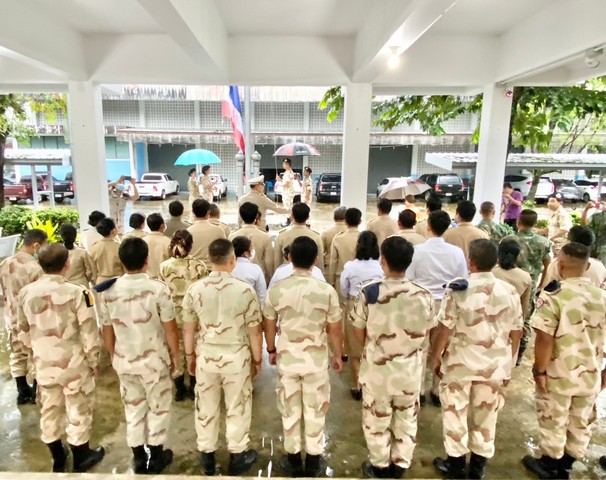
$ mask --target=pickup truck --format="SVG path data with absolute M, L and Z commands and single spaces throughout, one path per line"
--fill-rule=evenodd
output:
M 72 181 L 68 180 L 61 181 L 54 177 L 52 177 L 52 183 L 54 196 L 57 203 L 62 203 L 65 198 L 74 198 L 74 186 Z M 48 181 L 48 175 L 42 174 L 38 176 L 38 189 L 40 192 L 42 200 L 47 200 L 51 194 L 50 187 Z M 25 175 L 21 177 L 21 183 L 30 184 L 31 186 L 31 175 Z M 43 189 L 40 188 L 40 178 L 42 178 L 44 185 Z
M 4 181 L 4 198 L 12 204 L 17 204 L 19 200 L 33 200 L 31 179 L 31 175 L 28 182 L 14 183 L 6 179 Z M 42 176 L 38 175 L 37 178 L 38 200 L 42 202 L 42 192 L 46 191 L 46 184 Z
M 180 191 L 180 187 L 179 183 L 166 173 L 147 173 L 142 175 L 141 182 L 136 182 L 136 186 L 139 193 L 140 197 L 149 197 L 158 198 L 164 200 L 167 195 L 178 195 Z M 129 184 L 127 192 L 132 195 L 132 188 Z

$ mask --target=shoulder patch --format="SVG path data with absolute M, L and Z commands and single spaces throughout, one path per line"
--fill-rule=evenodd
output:
M 545 286 L 543 290 L 548 293 L 550 294 L 554 294 L 558 292 L 561 288 L 561 286 L 560 282 L 556 280 L 552 280 L 550 283 Z
M 100 283 L 100 284 L 94 286 L 94 290 L 99 293 L 103 292 L 107 290 L 113 286 L 119 277 L 115 277 L 115 278 L 110 279 Z
M 372 283 L 362 288 L 362 290 L 366 297 L 367 302 L 369 305 L 373 305 L 377 303 L 379 295 L 380 288 L 378 283 Z
M 84 289 L 82 292 L 87 308 L 89 308 L 93 307 L 95 303 L 93 294 L 88 289 Z
M 469 284 L 467 280 L 463 278 L 457 278 L 448 283 L 443 285 L 444 288 L 448 288 L 454 291 L 462 291 L 467 289 Z

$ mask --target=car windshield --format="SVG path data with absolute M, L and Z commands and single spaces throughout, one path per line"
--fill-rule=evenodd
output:
M 163 180 L 162 176 L 158 175 L 145 175 L 144 178 L 145 181 L 161 181 Z
M 328 174 L 330 175 L 324 175 L 321 177 L 321 181 L 324 182 L 341 182 L 341 175 L 332 175 Z

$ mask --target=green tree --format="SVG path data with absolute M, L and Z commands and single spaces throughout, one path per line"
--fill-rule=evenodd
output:
M 33 95 L 11 94 L 0 94 L 0 208 L 4 207 L 4 175 L 5 159 L 4 152 L 7 140 L 11 137 L 20 142 L 24 142 L 37 135 L 33 126 L 27 124 L 28 105 L 33 113 L 42 112 L 50 123 L 54 123 L 59 112 L 65 113 L 67 109 L 65 96 L 60 94 L 43 94 Z

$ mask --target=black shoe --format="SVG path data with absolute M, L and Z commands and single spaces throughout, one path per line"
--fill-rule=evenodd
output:
M 576 459 L 567 453 L 565 453 L 562 458 L 558 460 L 558 472 L 559 478 L 565 480 L 569 479 L 570 473 L 572 469 L 572 466 Z
M 387 467 L 381 468 L 373 466 L 369 461 L 365 461 L 362 465 L 362 471 L 364 478 L 375 478 L 379 479 L 390 478 L 392 471 L 391 467 Z
M 530 455 L 526 455 L 522 461 L 525 467 L 539 478 L 548 480 L 551 479 L 559 479 L 559 461 L 545 455 L 538 459 L 533 457 Z
M 407 469 L 403 467 L 401 467 L 393 463 L 390 466 L 390 474 L 389 478 L 397 479 L 401 479 L 404 474 L 406 473 Z
M 257 460 L 258 455 L 255 449 L 250 449 L 243 452 L 230 455 L 230 459 L 228 467 L 228 475 L 233 476 L 239 476 L 248 471 L 251 467 Z
M 216 474 L 216 469 L 215 452 L 201 452 L 200 457 L 200 463 L 203 469 L 204 473 L 208 476 L 212 476 Z
M 304 469 L 303 465 L 301 452 L 294 454 L 288 454 L 284 456 L 280 459 L 279 464 L 280 468 L 285 475 L 291 477 L 304 477 Z
M 465 479 L 466 477 L 465 467 L 466 467 L 466 456 L 454 457 L 449 456 L 445 459 L 441 458 L 435 458 L 433 462 L 434 465 L 440 474 L 447 478 L 452 479 Z
M 134 472 L 136 474 L 147 474 L 148 470 L 147 466 L 148 460 L 148 456 L 144 446 L 143 445 L 135 447 L 132 447 L 134 462 L 133 460 Z
M 192 400 L 195 400 L 195 392 L 196 380 L 195 376 L 190 376 L 190 385 L 187 391 L 187 397 Z
M 601 456 L 599 459 L 599 463 L 602 468 L 606 470 L 606 456 Z
M 100 447 L 96 449 L 91 449 L 88 442 L 77 446 L 70 445 L 73 457 L 73 468 L 74 472 L 81 473 L 85 472 L 98 463 L 103 459 L 105 452 L 104 448 Z
M 305 471 L 304 476 L 311 478 L 319 477 L 322 471 L 322 455 L 313 455 L 307 454 L 305 461 Z
M 351 396 L 352 396 L 354 400 L 358 401 L 362 400 L 362 391 L 361 389 L 351 388 L 350 390 Z
M 174 400 L 177 402 L 181 402 L 185 400 L 187 392 L 187 388 L 185 387 L 185 383 L 184 374 L 174 379 L 175 389 L 175 393 Z
M 476 454 L 472 452 L 470 459 L 467 479 L 473 479 L 482 480 L 484 477 L 488 460 L 487 458 Z
M 419 398 L 419 402 L 420 406 L 424 406 L 426 403 L 426 397 L 423 393 Z
M 515 365 L 516 365 L 516 367 L 520 366 L 524 356 L 524 353 L 527 347 L 525 346 L 520 345 L 518 352 L 518 354 Z
M 173 459 L 173 454 L 172 450 L 163 448 L 163 445 L 156 446 L 148 446 L 150 453 L 149 461 L 148 466 L 148 474 L 160 474 L 166 467 L 172 463 Z
M 435 394 L 432 392 L 430 392 L 430 397 L 432 404 L 436 407 L 441 407 L 441 402 L 439 396 Z
M 28 384 L 25 375 L 20 377 L 16 377 L 15 380 L 17 388 L 18 395 L 17 400 L 17 405 L 22 405 L 31 403 L 35 403 L 35 393 L 32 387 Z
M 63 444 L 60 439 L 48 444 L 47 445 L 50 451 L 53 459 L 53 463 L 52 472 L 57 473 L 62 473 L 66 471 L 66 464 L 68 456 L 68 452 L 67 448 Z

